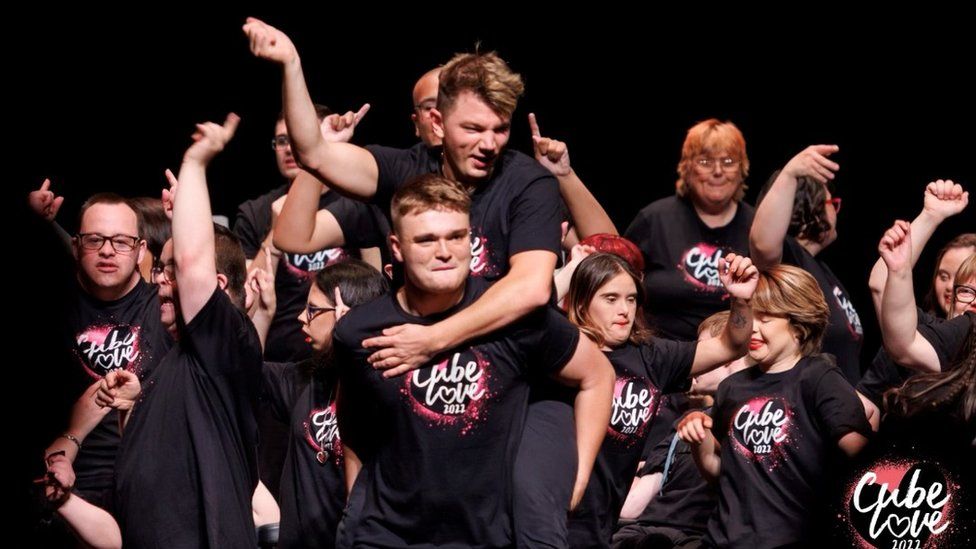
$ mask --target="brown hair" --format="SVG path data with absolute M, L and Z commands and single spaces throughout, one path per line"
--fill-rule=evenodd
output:
M 938 279 L 941 261 L 949 250 L 969 247 L 976 248 L 976 233 L 964 233 L 957 236 L 947 243 L 939 252 L 936 258 L 932 279 L 929 290 L 923 302 L 924 307 L 928 312 L 942 316 L 942 310 L 938 305 L 940 298 L 935 295 L 935 281 Z
M 453 211 L 467 214 L 470 212 L 471 200 L 468 194 L 457 183 L 438 175 L 432 174 L 425 174 L 413 178 L 397 190 L 393 197 L 391 204 L 391 213 L 394 234 L 398 232 L 398 227 L 402 218 L 409 213 L 419 213 L 424 211 L 433 210 Z
M 88 198 L 81 206 L 78 216 L 78 225 L 80 229 L 86 211 L 91 207 L 97 204 L 102 204 L 111 205 L 122 204 L 128 206 L 136 216 L 137 220 L 137 227 L 138 235 L 141 239 L 142 230 L 141 221 L 138 213 L 129 200 L 113 192 L 97 193 Z
M 614 254 L 606 253 L 596 253 L 585 258 L 579 265 L 573 275 L 567 297 L 569 319 L 580 328 L 580 330 L 599 345 L 603 346 L 605 342 L 601 331 L 593 326 L 589 313 L 589 306 L 600 289 L 616 276 L 623 273 L 631 277 L 634 282 L 637 293 L 637 307 L 629 341 L 635 344 L 645 343 L 650 337 L 651 333 L 644 323 L 642 306 L 645 296 L 644 289 L 639 276 L 626 260 Z
M 524 85 L 520 75 L 511 71 L 507 64 L 495 52 L 481 53 L 456 54 L 442 69 L 440 74 L 437 107 L 443 116 L 448 112 L 461 92 L 470 91 L 486 102 L 494 112 L 503 118 L 510 119 L 517 105 L 518 99 L 524 92 Z
M 748 175 L 750 166 L 748 157 L 746 153 L 746 143 L 743 135 L 739 129 L 730 121 L 723 122 L 713 118 L 698 123 L 689 129 L 682 147 L 682 155 L 677 168 L 679 177 L 676 183 L 676 194 L 680 197 L 685 197 L 688 192 L 688 185 L 686 181 L 694 168 L 694 164 L 697 158 L 706 151 L 724 151 L 739 162 L 739 172 L 741 180 L 733 199 L 737 202 L 743 198 L 747 188 L 744 182 Z
M 822 291 L 814 277 L 804 270 L 790 265 L 780 264 L 760 273 L 758 284 L 752 300 L 753 309 L 756 313 L 777 315 L 786 317 L 794 334 L 799 341 L 801 354 L 805 356 L 819 352 L 830 311 Z

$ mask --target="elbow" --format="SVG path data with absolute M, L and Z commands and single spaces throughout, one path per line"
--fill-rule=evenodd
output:
M 552 279 L 548 278 L 543 281 L 534 281 L 531 287 L 524 288 L 524 301 L 526 305 L 530 310 L 547 305 L 551 299 L 552 293 Z

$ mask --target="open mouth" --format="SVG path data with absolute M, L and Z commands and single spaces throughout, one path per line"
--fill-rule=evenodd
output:
M 751 339 L 749 345 L 749 350 L 756 350 L 760 348 L 764 345 L 764 341 L 755 339 Z

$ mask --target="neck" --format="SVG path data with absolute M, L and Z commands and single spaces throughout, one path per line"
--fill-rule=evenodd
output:
M 790 370 L 798 363 L 802 356 L 797 351 L 797 353 L 778 360 L 770 364 L 758 364 L 758 367 L 765 373 L 778 373 Z
M 715 228 L 727 225 L 735 215 L 737 211 L 737 204 L 734 200 L 724 204 L 709 204 L 703 203 L 693 198 L 691 202 L 699 218 L 710 228 Z
M 477 181 L 472 181 L 465 178 L 461 178 L 448 160 L 442 150 L 441 155 L 441 167 L 442 175 L 449 180 L 454 181 L 462 185 L 469 192 L 475 188 L 477 184 Z
M 91 296 L 101 301 L 115 301 L 127 295 L 138 283 L 141 277 L 137 271 L 133 273 L 128 282 L 123 285 L 108 288 L 95 285 L 89 280 L 79 274 L 78 279 L 83 289 Z
M 397 299 L 402 308 L 411 315 L 423 317 L 442 312 L 447 310 L 461 302 L 464 296 L 465 284 L 461 285 L 457 290 L 446 293 L 429 293 L 412 285 L 408 282 L 397 291 Z

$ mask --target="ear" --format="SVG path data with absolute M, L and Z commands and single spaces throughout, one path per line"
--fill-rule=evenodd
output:
M 222 291 L 227 292 L 228 279 L 225 275 L 221 273 L 217 273 L 216 277 L 217 277 L 218 286 Z
M 441 112 L 436 108 L 430 109 L 430 116 L 432 124 L 432 129 L 435 135 L 439 138 L 443 140 L 445 134 L 444 130 L 443 117 Z
M 415 135 L 416 137 L 420 137 L 420 127 L 418 123 L 418 117 L 416 113 L 412 114 L 411 115 L 411 119 L 414 125 L 415 129 Z
M 73 258 L 76 262 L 80 259 L 81 251 L 80 246 L 81 246 L 79 238 L 75 236 L 71 238 L 72 242 L 71 250 Z
M 392 254 L 396 260 L 401 263 L 404 263 L 402 252 L 400 245 L 399 238 L 392 231 L 389 237 L 390 246 Z
M 140 239 L 137 253 L 136 264 L 138 265 L 142 263 L 147 252 L 147 243 L 144 239 Z

